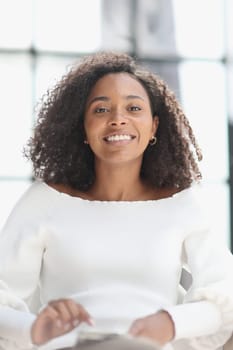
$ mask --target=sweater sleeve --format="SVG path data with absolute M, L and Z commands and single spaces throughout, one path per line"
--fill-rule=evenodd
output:
M 35 347 L 31 344 L 30 333 L 31 326 L 36 316 L 30 310 L 30 300 L 37 288 L 38 284 L 45 245 L 45 230 L 43 224 L 43 218 L 44 206 L 39 184 L 33 184 L 16 205 L 8 219 L 0 235 L 0 348 L 7 349 L 31 349 Z
M 175 340 L 185 340 L 186 347 L 192 350 L 197 350 L 202 349 L 209 350 L 213 350 L 217 349 L 224 344 L 233 332 L 233 257 L 229 250 L 219 241 L 214 238 L 206 225 L 189 234 L 184 242 L 184 253 L 185 263 L 187 263 L 191 271 L 193 281 L 191 286 L 184 298 L 184 303 L 171 307 L 167 309 L 173 320 L 175 325 Z

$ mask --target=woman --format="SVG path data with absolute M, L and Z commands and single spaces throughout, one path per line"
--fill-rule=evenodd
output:
M 34 135 L 29 144 L 28 156 L 33 162 L 35 175 L 37 179 L 16 206 L 6 224 L 0 237 L 0 276 L 2 280 L 0 320 L 0 334 L 3 349 L 28 349 L 45 344 L 50 349 L 72 345 L 80 333 L 95 331 L 125 334 L 135 338 L 146 338 L 160 345 L 172 344 L 174 349 L 217 349 L 225 343 L 233 330 L 232 256 L 226 247 L 215 244 L 195 201 L 191 185 L 201 178 L 197 163 L 202 157 L 188 121 L 175 98 L 163 81 L 153 74 L 138 67 L 132 58 L 124 54 L 98 53 L 84 59 L 78 67 L 74 67 L 50 93 L 42 105 Z M 185 296 L 182 304 L 178 304 L 181 271 L 184 264 L 188 264 L 193 276 L 192 286 Z M 40 296 L 35 305 L 36 294 Z

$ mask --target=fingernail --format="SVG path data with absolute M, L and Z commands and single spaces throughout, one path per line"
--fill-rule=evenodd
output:
M 93 318 L 88 318 L 87 323 L 92 326 L 95 326 L 95 322 Z

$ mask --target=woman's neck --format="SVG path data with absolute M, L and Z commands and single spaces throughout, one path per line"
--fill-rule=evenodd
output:
M 99 200 L 134 200 L 143 199 L 148 189 L 140 177 L 140 169 L 132 165 L 131 167 L 122 165 L 120 166 L 107 166 L 101 168 L 101 166 L 96 168 L 96 177 L 95 181 L 93 185 L 88 192 L 88 194 L 91 198 Z
M 172 187 L 156 188 L 149 185 L 140 178 L 140 168 L 138 168 L 132 164 L 130 167 L 126 166 L 111 166 L 97 167 L 95 182 L 88 191 L 83 192 L 73 188 L 68 185 L 49 183 L 49 185 L 60 192 L 66 193 L 72 196 L 90 200 L 111 201 L 131 201 L 150 200 L 154 200 L 169 197 L 180 190 Z

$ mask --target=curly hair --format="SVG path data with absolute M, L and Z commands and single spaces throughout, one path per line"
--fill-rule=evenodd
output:
M 106 74 L 124 72 L 129 74 L 142 84 L 149 97 L 153 116 L 159 116 L 159 126 L 156 134 L 158 143 L 154 146 L 148 146 L 144 152 L 140 176 L 150 185 L 157 188 L 168 187 L 183 189 L 189 187 L 193 181 L 198 181 L 201 177 L 197 162 L 202 156 L 189 123 L 173 92 L 169 90 L 165 82 L 156 75 L 140 66 L 132 57 L 126 54 L 109 52 L 99 52 L 84 58 L 78 66 L 73 66 L 70 70 L 52 90 L 48 91 L 42 100 L 42 104 L 39 110 L 37 123 L 34 130 L 34 135 L 29 139 L 26 155 L 33 162 L 34 176 L 46 182 L 68 185 L 77 190 L 87 191 L 95 180 L 94 155 L 89 146 L 85 145 L 84 117 L 86 102 L 92 88 L 98 80 Z

